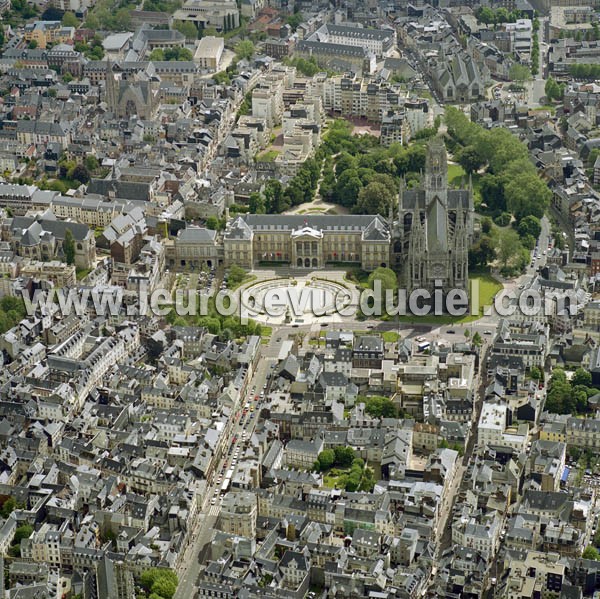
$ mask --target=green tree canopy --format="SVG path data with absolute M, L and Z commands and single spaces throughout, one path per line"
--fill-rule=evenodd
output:
M 355 451 L 351 447 L 339 446 L 334 448 L 335 456 L 335 465 L 342 467 L 347 467 L 351 465 L 355 458 Z
M 368 283 L 370 288 L 374 290 L 375 281 L 381 281 L 381 287 L 384 292 L 388 289 L 394 291 L 398 289 L 398 281 L 396 273 L 392 269 L 384 267 L 379 267 L 369 274 Z
M 255 52 L 255 47 L 251 40 L 241 40 L 236 44 L 235 49 L 235 53 L 238 60 L 244 59 L 248 59 L 252 58 Z
M 172 599 L 177 587 L 178 581 L 177 575 L 173 570 L 165 568 L 150 568 L 142 573 L 140 580 L 141 585 L 148 593 L 152 593 L 163 599 Z
M 600 561 L 600 554 L 597 549 L 593 546 L 589 545 L 591 546 L 587 546 L 583 552 L 582 557 L 589 560 Z
M 358 214 L 379 214 L 385 216 L 389 213 L 389 209 L 395 197 L 395 193 L 394 188 L 390 188 L 378 181 L 373 181 L 359 191 L 358 197 L 358 201 L 353 211 Z
M 71 12 L 67 11 L 68 12 L 65 12 L 62 18 L 62 25 L 66 27 L 73 27 L 77 28 L 79 25 L 79 21 L 75 15 Z
M 246 278 L 248 274 L 246 270 L 239 266 L 235 264 L 230 266 L 228 275 L 227 282 L 229 288 L 233 289 L 241 284 Z
M 573 387 L 580 386 L 591 387 L 592 383 L 592 377 L 591 373 L 587 370 L 580 367 L 575 371 L 571 380 L 571 384 Z
M 335 462 L 335 457 L 336 459 L 335 453 L 333 449 L 326 449 L 319 453 L 317 462 L 319 466 L 319 470 L 323 471 L 327 470 L 331 468 Z
M 398 415 L 398 411 L 392 400 L 386 397 L 380 396 L 359 397 L 359 401 L 365 402 L 365 412 L 370 415 L 376 418 L 396 418 Z
M 530 215 L 522 218 L 518 225 L 517 229 L 520 236 L 530 235 L 536 239 L 538 238 L 541 232 L 541 226 L 540 219 L 534 216 Z

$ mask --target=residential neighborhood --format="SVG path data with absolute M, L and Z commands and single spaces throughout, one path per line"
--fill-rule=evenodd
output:
M 0 0 L 0 567 L 0 599 L 581 599 L 600 595 L 600 4 L 547 0 L 286 1 L 278 0 L 122 0 Z

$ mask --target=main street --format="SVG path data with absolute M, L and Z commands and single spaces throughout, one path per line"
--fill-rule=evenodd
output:
M 191 541 L 182 560 L 178 573 L 179 584 L 173 599 L 193 599 L 196 594 L 195 588 L 200 568 L 199 557 L 205 546 L 210 543 L 220 510 L 220 492 L 221 484 L 217 482 L 219 474 L 223 474 L 231 467 L 236 451 L 242 453 L 244 444 L 243 433 L 248 440 L 254 431 L 262 401 L 255 401 L 254 397 L 261 394 L 277 355 L 278 344 L 274 335 L 269 343 L 261 346 L 261 354 L 257 362 L 256 368 L 246 388 L 246 393 L 241 397 L 234 411 L 235 422 L 224 445 L 224 454 L 214 472 L 213 478 L 207 488 L 200 512 L 190 534 Z M 243 414 L 246 402 L 254 406 L 254 411 L 249 409 Z

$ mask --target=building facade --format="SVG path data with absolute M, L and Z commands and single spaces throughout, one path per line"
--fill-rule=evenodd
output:
M 237 264 L 246 268 L 252 268 L 263 263 L 272 263 L 296 267 L 315 269 L 322 268 L 328 264 L 335 265 L 340 263 L 360 265 L 363 270 L 371 271 L 380 266 L 389 266 L 391 236 L 387 219 L 377 215 L 264 215 L 248 214 L 237 217 L 229 224 L 224 234 L 224 258 L 226 264 Z

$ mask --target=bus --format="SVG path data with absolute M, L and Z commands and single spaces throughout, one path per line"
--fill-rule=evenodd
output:
M 230 468 L 227 472 L 224 478 L 223 482 L 221 486 L 221 494 L 223 495 L 227 493 L 231 484 L 231 480 L 233 475 L 234 468 Z
M 417 347 L 419 352 L 423 352 L 429 349 L 430 347 L 430 343 L 426 341 L 419 343 Z

